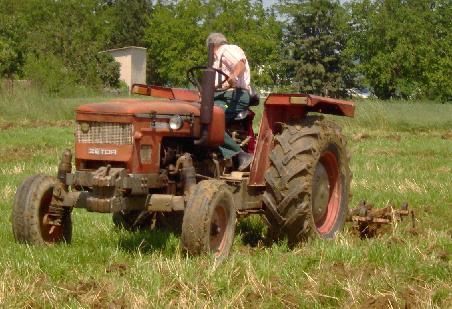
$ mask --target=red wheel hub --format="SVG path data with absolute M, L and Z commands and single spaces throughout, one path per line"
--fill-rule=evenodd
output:
M 40 228 L 41 234 L 45 242 L 52 243 L 59 241 L 62 237 L 63 233 L 63 228 L 60 226 L 53 225 L 49 223 L 49 207 L 52 199 L 53 189 L 50 189 L 43 195 L 40 201 L 39 214 Z
M 224 248 L 225 242 L 225 233 L 227 228 L 228 222 L 228 218 L 226 210 L 221 204 L 217 205 L 216 204 L 212 217 L 210 235 L 210 249 L 217 257 L 221 253 Z
M 332 151 L 328 151 L 323 153 L 316 167 L 313 180 L 312 199 L 312 211 L 313 217 L 317 231 L 321 234 L 327 234 L 331 232 L 334 227 L 338 217 L 339 213 L 341 198 L 341 181 L 339 175 L 339 168 L 336 155 Z

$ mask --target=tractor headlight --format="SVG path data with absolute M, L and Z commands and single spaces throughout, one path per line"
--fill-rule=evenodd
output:
M 169 120 L 169 127 L 173 130 L 177 130 L 181 128 L 183 124 L 183 119 L 178 115 L 174 115 L 176 116 L 172 116 Z

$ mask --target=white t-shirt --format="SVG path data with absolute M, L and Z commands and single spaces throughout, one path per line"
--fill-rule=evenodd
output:
M 228 75 L 232 73 L 235 66 L 239 61 L 243 60 L 245 63 L 245 69 L 243 73 L 236 77 L 236 87 L 245 89 L 250 90 L 250 70 L 248 62 L 246 56 L 244 52 L 239 46 L 235 45 L 221 45 L 218 49 L 215 54 L 215 59 L 213 67 L 218 68 Z M 223 75 L 217 73 L 216 83 L 218 87 L 218 76 L 219 74 L 222 82 L 226 79 Z

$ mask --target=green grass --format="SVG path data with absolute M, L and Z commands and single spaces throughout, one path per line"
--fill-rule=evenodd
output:
M 16 244 L 13 238 L 10 221 L 11 207 L 16 188 L 26 176 L 37 173 L 55 174 L 59 155 L 64 148 L 72 147 L 72 109 L 79 104 L 105 98 L 62 99 L 41 97 L 33 101 L 19 97 L 8 103 L 4 96 L 0 98 L 0 209 L 3 214 L 0 219 L 0 306 L 5 307 L 215 307 L 301 307 L 308 308 L 343 307 L 381 308 L 387 307 L 452 308 L 452 266 L 450 258 L 452 251 L 452 176 L 451 105 L 408 103 L 358 102 L 356 119 L 333 118 L 342 125 L 347 136 L 353 174 L 351 207 L 364 198 L 378 206 L 407 201 L 416 213 L 416 229 L 412 230 L 408 223 L 397 224 L 393 230 L 374 239 L 360 240 L 349 225 L 333 242 L 316 240 L 290 251 L 284 243 L 269 248 L 249 245 L 250 238 L 263 232 L 259 217 L 252 217 L 239 223 L 232 254 L 224 264 L 217 266 L 209 257 L 187 258 L 180 253 L 178 235 L 164 232 L 130 233 L 114 229 L 110 215 L 92 214 L 80 209 L 73 212 L 74 232 L 72 244 L 46 247 L 34 247 Z

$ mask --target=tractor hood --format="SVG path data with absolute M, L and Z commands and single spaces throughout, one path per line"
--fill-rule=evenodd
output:
M 185 115 L 192 114 L 199 117 L 200 113 L 200 104 L 198 103 L 172 100 L 171 101 L 165 100 L 147 101 L 135 99 L 123 99 L 119 100 L 114 100 L 103 103 L 92 103 L 79 106 L 76 110 L 77 114 L 89 114 L 112 115 L 131 115 L 147 113 L 164 114 L 181 114 Z

